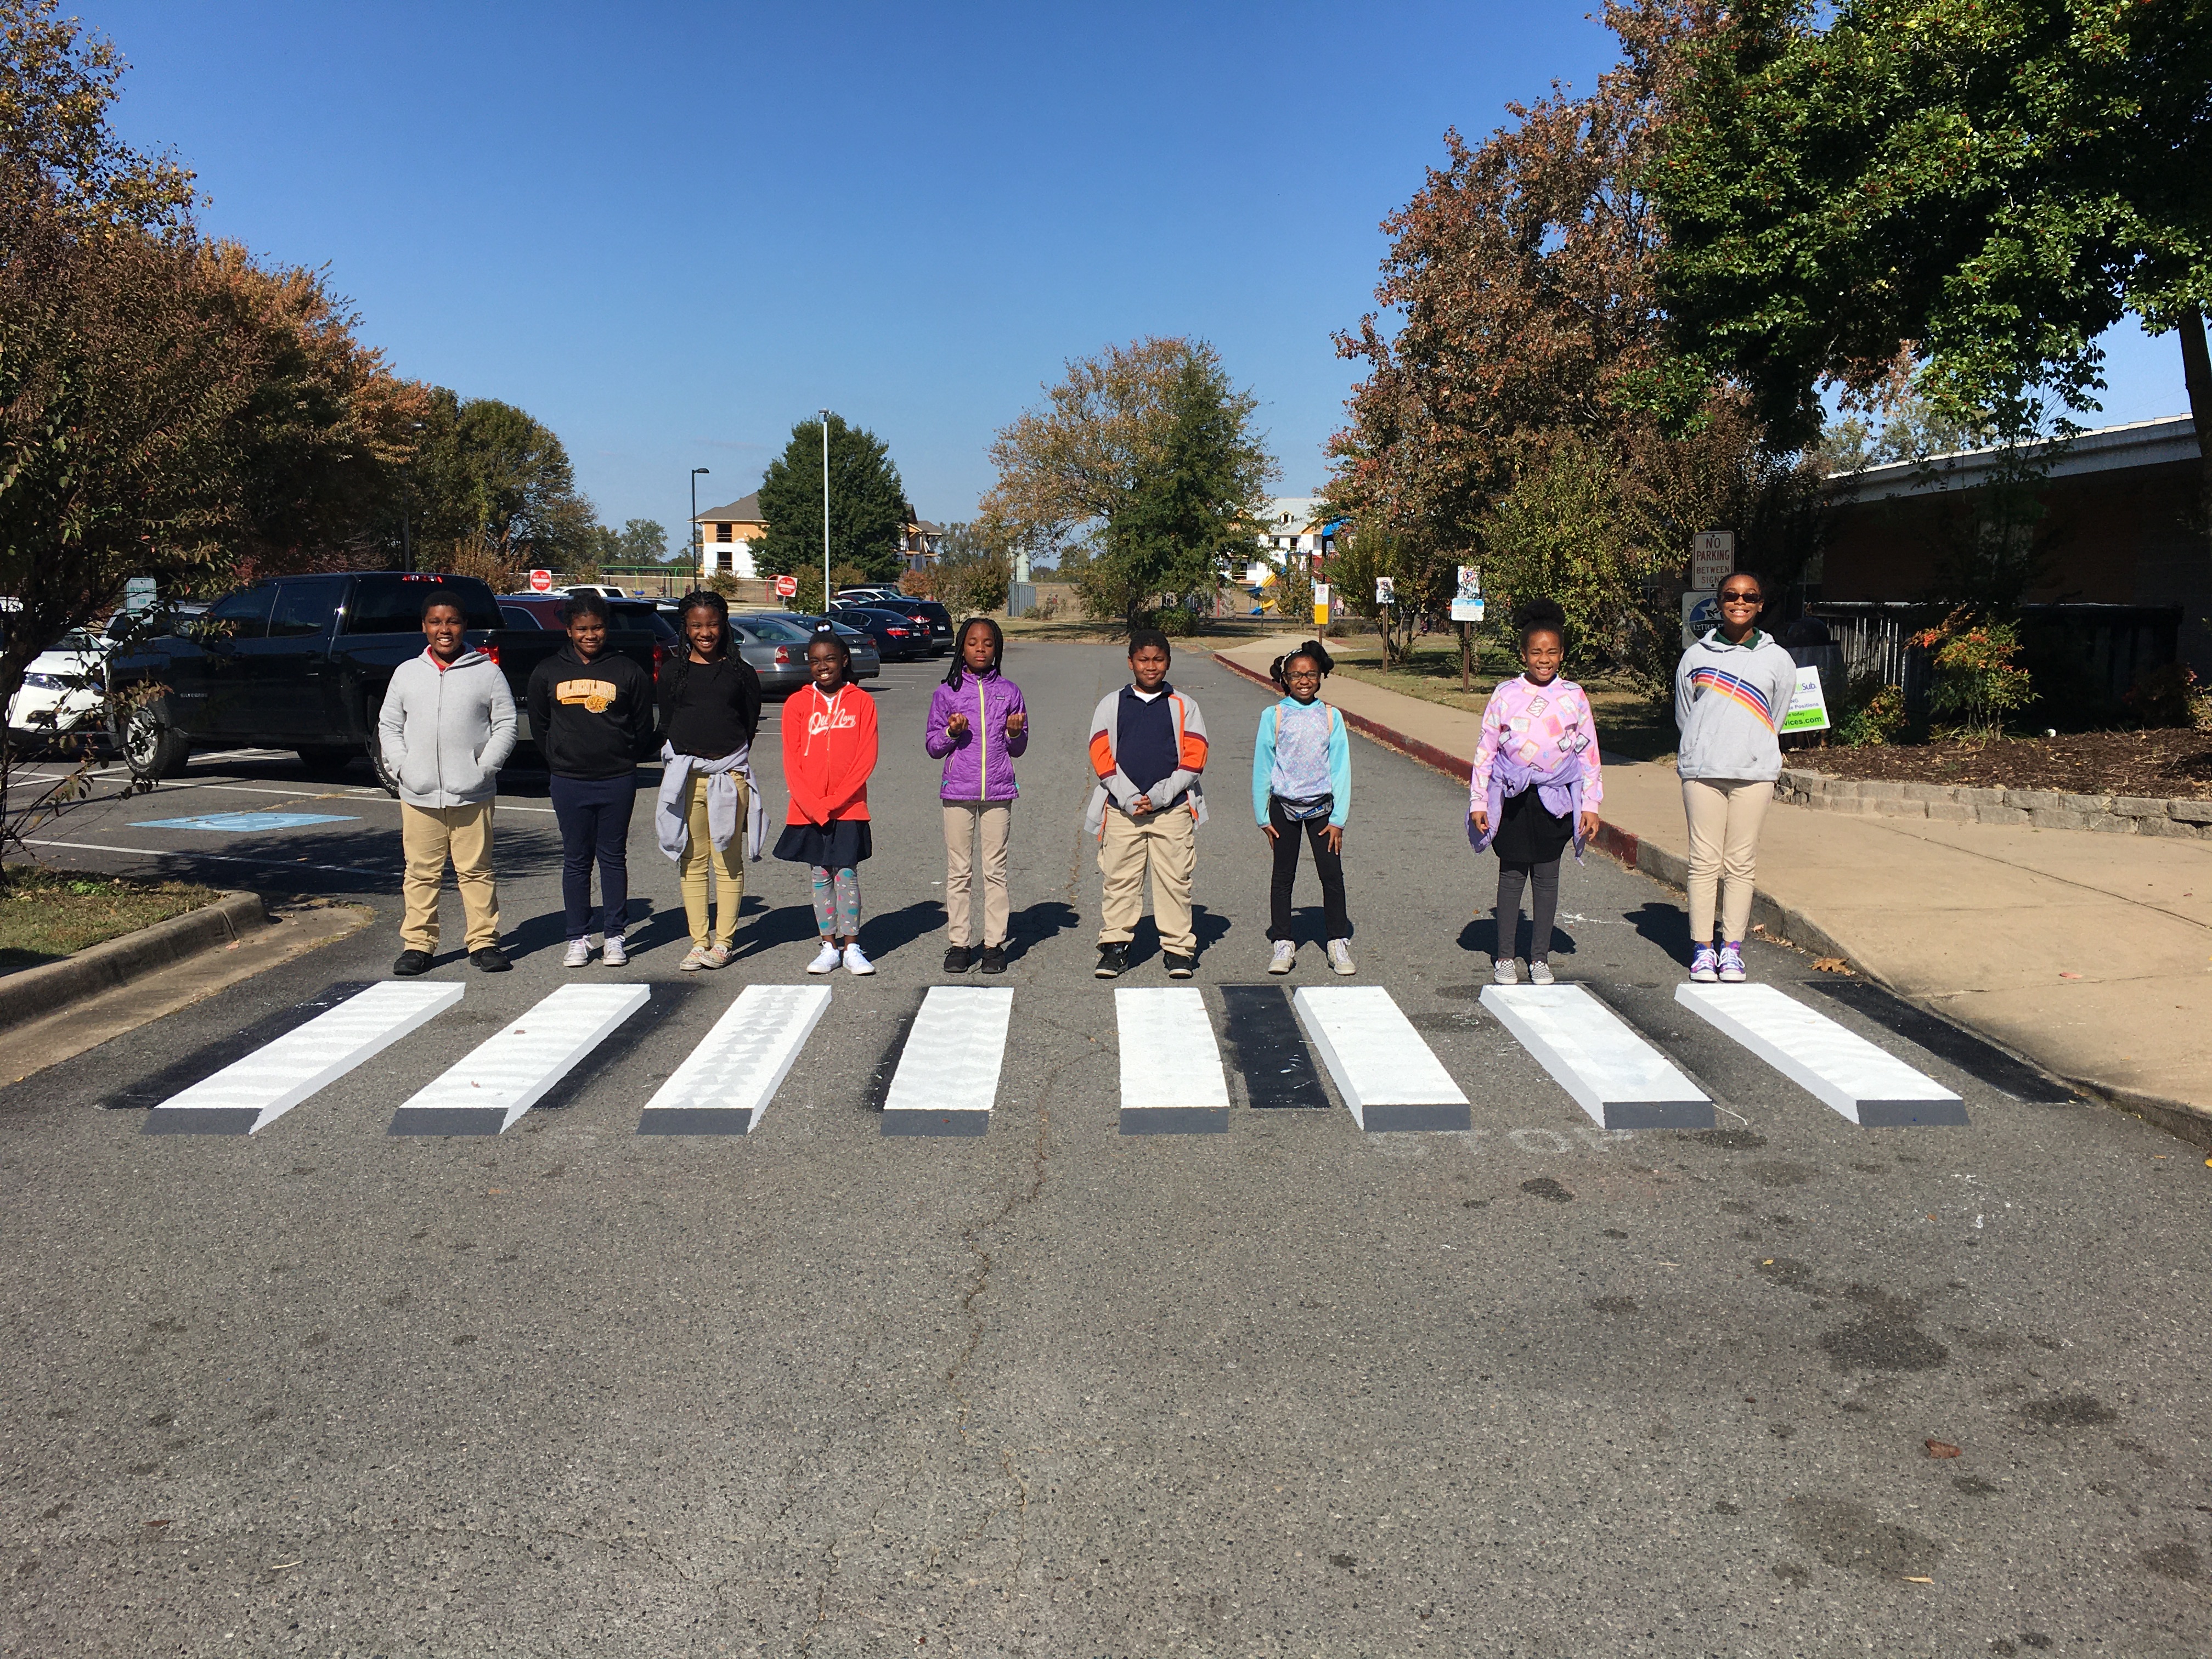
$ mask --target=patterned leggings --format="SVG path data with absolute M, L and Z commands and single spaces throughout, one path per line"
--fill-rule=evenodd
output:
M 832 872 L 824 866 L 811 866 L 812 900 L 818 932 L 823 938 L 856 939 L 860 922 L 860 898 L 856 869 L 848 867 Z

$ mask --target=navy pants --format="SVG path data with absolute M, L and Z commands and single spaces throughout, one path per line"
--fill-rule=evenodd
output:
M 611 779 L 586 780 L 552 776 L 549 791 L 562 839 L 562 888 L 568 939 L 574 941 L 594 931 L 618 936 L 625 930 L 627 913 L 627 841 L 636 793 L 634 773 Z M 597 859 L 603 907 L 595 917 L 590 903 L 592 866 Z

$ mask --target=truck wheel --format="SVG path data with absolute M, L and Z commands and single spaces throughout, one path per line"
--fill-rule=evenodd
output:
M 295 750 L 310 774 L 324 775 L 343 772 L 356 757 L 351 747 L 339 745 L 308 745 Z
M 130 713 L 118 744 L 124 760 L 136 779 L 150 781 L 170 778 L 182 771 L 190 756 L 190 742 L 171 725 L 164 702 L 143 703 Z
M 367 756 L 375 782 L 391 796 L 397 799 L 400 793 L 398 778 L 387 769 L 381 750 L 380 726 L 382 696 L 379 696 L 368 704 L 366 710 Z

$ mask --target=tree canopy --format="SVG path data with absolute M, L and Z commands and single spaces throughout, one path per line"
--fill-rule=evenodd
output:
M 1257 398 L 1233 386 L 1215 349 L 1201 340 L 1145 338 L 1069 364 L 1042 408 L 1027 412 L 999 433 L 990 452 L 1000 477 L 982 504 L 984 521 L 1000 536 L 1048 554 L 1071 532 L 1081 532 L 1092 546 L 1074 573 L 1087 610 L 1134 623 L 1157 596 L 1212 586 L 1224 558 L 1245 553 L 1264 489 L 1275 475 L 1274 461 L 1250 422 Z
M 872 583 L 896 580 L 902 564 L 899 544 L 907 511 L 902 482 L 883 441 L 833 413 L 829 418 L 830 550 L 833 567 L 850 567 Z M 758 497 L 767 532 L 751 545 L 756 568 L 765 574 L 793 574 L 820 583 L 823 551 L 823 424 L 817 418 L 795 423 L 785 451 L 767 467 Z
M 2154 332 L 2179 328 L 2201 439 L 2212 416 L 2201 314 L 2212 301 L 2212 13 L 2201 0 L 1984 0 L 1969 6 L 1947 0 L 1749 0 L 1692 48 L 1674 118 L 1646 175 L 1669 238 L 1660 273 L 1680 355 L 1673 369 L 1676 398 L 1720 374 L 1741 379 L 1761 421 L 1801 441 L 1820 425 L 1820 383 L 1871 386 L 1906 348 L 1925 366 L 1917 383 L 1936 419 L 1966 425 L 1996 410 L 2001 428 L 2031 433 L 2048 415 L 2094 410 L 2103 382 L 2098 336 L 2130 311 Z

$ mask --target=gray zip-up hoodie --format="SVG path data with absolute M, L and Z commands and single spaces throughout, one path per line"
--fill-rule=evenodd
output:
M 491 799 L 495 793 L 496 775 L 515 746 L 517 726 L 515 707 L 502 670 L 483 653 L 468 648 L 442 671 L 427 650 L 396 668 L 380 709 L 378 733 L 386 768 L 399 781 L 402 802 L 425 809 L 471 805 Z
M 1677 772 L 1685 780 L 1773 781 L 1782 768 L 1777 732 L 1795 695 L 1797 666 L 1787 650 L 1756 629 L 1740 645 L 1731 645 L 1715 629 L 1686 650 L 1679 662 L 1675 678 L 1675 715 L 1680 733 Z

